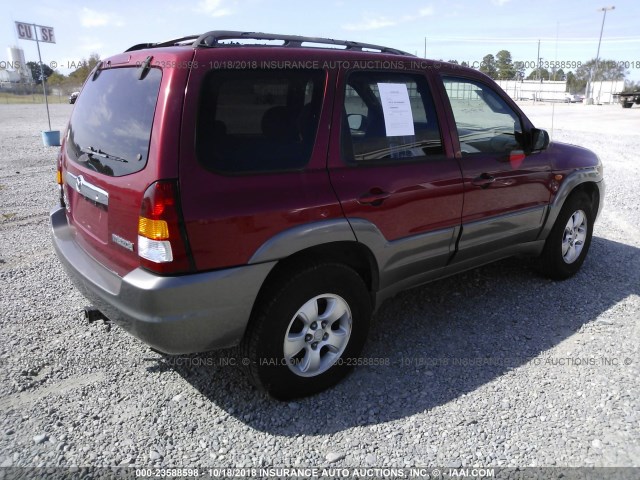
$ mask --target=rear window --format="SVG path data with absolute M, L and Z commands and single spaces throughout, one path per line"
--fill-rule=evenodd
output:
M 232 71 L 213 71 L 206 78 L 203 85 L 197 132 L 197 149 L 199 161 L 205 168 L 218 172 L 232 174 L 294 170 L 303 168 L 309 161 L 314 145 L 324 90 L 325 72 L 321 70 L 236 70 Z
M 139 68 L 115 68 L 102 70 L 94 78 L 90 78 L 85 85 L 77 101 L 70 121 L 67 135 L 66 150 L 71 160 L 106 175 L 119 177 L 137 172 L 144 168 L 147 161 L 152 125 L 162 74 L 160 69 L 151 68 L 143 79 L 138 79 Z

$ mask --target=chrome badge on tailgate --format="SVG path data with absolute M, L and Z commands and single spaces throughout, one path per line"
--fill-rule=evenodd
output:
M 86 181 L 82 175 L 77 176 L 67 171 L 64 175 L 66 185 L 75 190 L 75 191 L 89 200 L 108 207 L 108 201 L 109 197 L 108 192 Z
M 114 233 L 112 233 L 111 238 L 113 243 L 114 243 L 128 250 L 133 252 L 133 242 L 127 240 Z

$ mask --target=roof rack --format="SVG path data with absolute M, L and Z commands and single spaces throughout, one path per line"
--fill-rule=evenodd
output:
M 151 48 L 157 48 L 171 46 L 177 46 L 183 44 L 188 45 L 193 43 L 193 41 L 199 38 L 199 35 L 192 35 L 170 40 L 157 43 L 145 43 L 137 44 L 124 51 L 127 52 Z
M 262 44 L 238 44 L 220 43 L 225 40 L 259 40 L 282 41 L 282 47 L 304 47 L 303 43 L 313 44 L 317 48 L 322 48 L 321 45 L 327 45 L 327 49 L 329 45 L 344 46 L 345 50 L 364 51 L 375 51 L 392 54 L 413 56 L 412 54 L 396 49 L 379 45 L 318 37 L 311 37 L 253 32 L 231 31 L 220 31 L 207 32 L 201 35 L 195 35 L 183 37 L 158 43 L 146 43 L 135 45 L 126 50 L 127 52 L 136 50 L 169 46 L 190 45 L 196 48 L 234 47 L 251 46 L 262 46 Z

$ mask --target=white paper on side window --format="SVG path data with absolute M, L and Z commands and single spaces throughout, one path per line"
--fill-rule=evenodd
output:
M 377 83 L 380 95 L 383 111 L 387 136 L 408 136 L 415 135 L 412 111 L 406 84 L 402 83 Z

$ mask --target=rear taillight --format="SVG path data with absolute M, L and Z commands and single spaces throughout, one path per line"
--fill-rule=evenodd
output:
M 189 270 L 190 264 L 187 249 L 186 235 L 183 229 L 177 186 L 174 181 L 158 181 L 149 186 L 144 194 L 138 224 L 138 252 L 142 266 L 157 273 L 170 274 L 181 273 Z
M 58 186 L 59 192 L 59 201 L 61 207 L 65 208 L 67 203 L 65 198 L 64 185 L 63 175 L 62 168 L 61 156 L 58 157 L 57 163 L 56 178 L 56 182 Z

